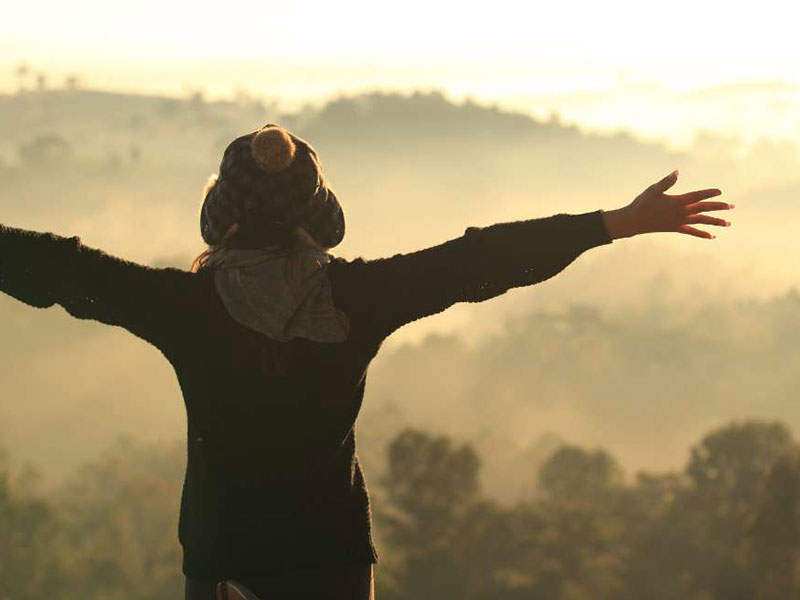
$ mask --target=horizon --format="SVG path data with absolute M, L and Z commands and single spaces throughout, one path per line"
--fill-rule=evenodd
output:
M 270 93 L 256 86 L 231 85 L 230 88 L 183 84 L 181 89 L 160 84 L 161 78 L 149 76 L 149 86 L 95 83 L 78 69 L 65 69 L 57 79 L 54 74 L 25 61 L 18 61 L 13 65 L 0 63 L 0 95 L 13 96 L 23 92 L 67 90 L 70 84 L 67 78 L 74 77 L 74 86 L 83 91 L 136 96 L 186 99 L 198 94 L 207 102 L 236 102 L 245 99 L 270 103 L 283 113 L 295 113 L 305 108 L 318 108 L 336 99 L 373 94 L 390 94 L 439 93 L 453 104 L 473 103 L 483 107 L 524 114 L 538 121 L 556 120 L 564 125 L 573 126 L 586 133 L 611 134 L 626 133 L 641 141 L 663 143 L 671 149 L 686 149 L 703 135 L 730 137 L 743 148 L 765 141 L 790 143 L 796 146 L 800 127 L 800 113 L 793 108 L 800 99 L 800 82 L 768 78 L 724 81 L 685 89 L 669 88 L 654 82 L 637 81 L 621 72 L 604 82 L 605 88 L 558 89 L 558 83 L 543 84 L 536 94 L 507 96 L 484 94 L 444 84 L 427 84 L 355 83 L 351 86 L 321 87 L 314 92 L 293 88 L 288 80 L 286 93 Z M 24 80 L 10 75 L 23 65 L 29 70 Z M 169 80 L 174 69 L 165 65 L 162 75 L 164 81 Z M 37 87 L 36 77 L 44 74 L 44 84 Z M 761 120 L 754 120 L 753 115 L 761 115 Z
M 686 147 L 700 131 L 739 136 L 749 144 L 761 138 L 794 141 L 800 132 L 800 51 L 793 42 L 792 20 L 774 18 L 780 2 L 764 1 L 759 12 L 715 2 L 696 3 L 680 0 L 654 17 L 650 8 L 630 0 L 612 0 L 600 6 L 582 1 L 524 8 L 502 0 L 489 12 L 459 5 L 456 22 L 450 5 L 413 2 L 389 16 L 361 0 L 348 0 L 333 7 L 322 3 L 265 6 L 246 0 L 228 2 L 224 11 L 199 11 L 183 1 L 164 6 L 153 2 L 114 4 L 114 12 L 98 0 L 83 0 L 77 4 L 42 7 L 36 0 L 17 8 L 14 19 L 0 23 L 5 60 L 0 60 L 0 92 L 15 93 L 21 84 L 16 72 L 20 64 L 29 65 L 31 87 L 37 74 L 45 74 L 45 86 L 62 86 L 69 75 L 77 76 L 82 86 L 125 93 L 147 93 L 183 98 L 200 90 L 209 99 L 231 98 L 242 94 L 273 100 L 286 110 L 321 103 L 337 94 L 438 89 L 457 102 L 467 99 L 544 118 L 556 112 L 565 122 L 592 131 L 627 130 L 643 139 L 662 139 L 676 147 Z

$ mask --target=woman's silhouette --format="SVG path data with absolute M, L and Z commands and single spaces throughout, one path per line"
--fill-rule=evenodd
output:
M 346 260 L 327 253 L 342 240 L 346 224 L 336 196 L 324 179 L 316 152 L 307 142 L 275 124 L 269 124 L 230 143 L 223 156 L 219 172 L 206 187 L 200 212 L 201 234 L 208 246 L 188 270 L 143 266 L 83 245 L 79 238 L 0 226 L 0 290 L 34 307 L 61 306 L 71 315 L 122 327 L 157 347 L 175 368 L 188 417 L 187 462 L 179 520 L 187 598 L 201 600 L 238 592 L 218 582 L 235 581 L 262 598 L 366 599 L 372 595 L 372 566 L 378 559 L 371 535 L 370 506 L 364 477 L 357 458 L 354 424 L 362 402 L 368 366 L 387 336 L 406 323 L 441 312 L 457 302 L 482 302 L 515 287 L 531 285 L 555 276 L 586 250 L 645 232 L 674 231 L 705 238 L 714 237 L 693 225 L 730 225 L 704 213 L 732 208 L 728 203 L 706 200 L 721 193 L 716 188 L 672 196 L 665 193 L 677 181 L 677 171 L 651 186 L 624 208 L 466 228 L 464 235 L 420 251 L 373 260 Z

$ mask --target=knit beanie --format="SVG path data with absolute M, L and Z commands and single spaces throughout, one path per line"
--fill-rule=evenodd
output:
M 278 125 L 270 123 L 260 129 L 235 139 L 225 149 L 218 173 L 207 184 L 200 212 L 200 225 L 202 238 L 208 245 L 217 245 L 224 239 L 231 248 L 260 248 L 276 244 L 283 245 L 293 242 L 293 229 L 300 225 L 323 247 L 332 248 L 341 242 L 345 232 L 344 214 L 334 192 L 326 185 L 317 153 L 310 144 Z

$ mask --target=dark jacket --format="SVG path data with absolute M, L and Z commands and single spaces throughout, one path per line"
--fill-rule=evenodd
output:
M 118 258 L 82 244 L 78 238 L 0 226 L 0 290 L 32 306 L 43 308 L 58 304 L 75 317 L 123 327 L 158 348 L 175 369 L 188 416 L 187 459 L 178 530 L 184 551 L 183 572 L 196 578 L 220 579 L 265 574 L 294 566 L 337 563 L 350 564 L 378 562 L 372 539 L 370 508 L 364 476 L 356 455 L 355 421 L 362 403 L 368 366 L 386 337 L 406 323 L 443 311 L 456 302 L 479 302 L 499 295 L 511 288 L 535 284 L 556 275 L 588 248 L 611 243 L 600 211 L 468 228 L 462 236 L 425 250 L 373 260 L 335 258 L 327 267 L 335 304 L 351 318 L 349 340 L 327 344 L 300 339 L 279 343 L 239 324 L 228 315 L 216 292 L 211 270 L 194 273 L 175 268 L 152 268 Z

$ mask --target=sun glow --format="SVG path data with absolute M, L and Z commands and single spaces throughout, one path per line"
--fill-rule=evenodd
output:
M 85 0 L 68 4 L 36 1 L 15 6 L 14 18 L 0 24 L 4 62 L 0 63 L 0 89 L 13 92 L 22 84 L 16 69 L 22 62 L 47 76 L 46 84 L 57 88 L 72 74 L 86 85 L 111 90 L 182 95 L 201 90 L 210 98 L 243 93 L 272 97 L 288 108 L 327 98 L 332 94 L 378 89 L 406 90 L 438 88 L 456 99 L 468 97 L 542 115 L 557 111 L 564 119 L 595 129 L 627 128 L 641 135 L 685 142 L 699 129 L 723 130 L 745 136 L 795 137 L 800 131 L 800 117 L 792 109 L 800 96 L 800 49 L 795 42 L 794 19 L 785 18 L 785 2 L 760 2 L 756 13 L 749 4 L 680 0 L 659 6 L 630 0 L 517 3 L 507 0 L 486 4 L 409 1 L 401 5 L 352 0 L 340 2 L 269 3 L 235 0 L 210 10 L 188 2 L 123 1 L 111 4 L 97 0 Z M 742 101 L 698 100 L 693 94 L 756 81 L 763 87 Z

